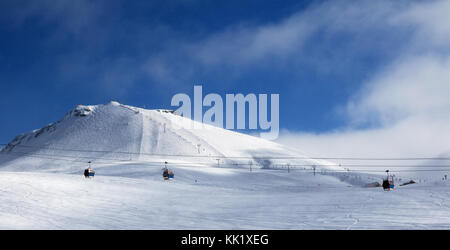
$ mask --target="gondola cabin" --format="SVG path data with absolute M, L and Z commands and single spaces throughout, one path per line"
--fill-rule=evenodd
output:
M 85 169 L 84 174 L 85 178 L 87 178 L 94 177 L 95 173 L 95 171 L 93 169 L 89 168 L 87 169 Z
M 394 181 L 394 176 L 390 175 L 389 174 L 389 170 L 387 170 L 387 175 L 386 179 L 383 180 L 383 182 L 382 186 L 385 191 L 390 191 L 388 190 L 394 189 L 395 186 Z
M 174 177 L 174 173 L 173 171 L 168 169 L 169 168 L 164 168 L 163 171 L 163 176 L 164 180 L 166 180 L 173 179 Z

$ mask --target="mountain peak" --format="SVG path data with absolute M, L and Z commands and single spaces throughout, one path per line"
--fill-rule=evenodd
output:
M 95 107 L 93 106 L 78 105 L 77 107 L 70 112 L 73 116 L 80 117 L 84 117 L 89 115 L 94 111 Z
M 118 101 L 112 100 L 106 105 L 120 106 L 121 105 Z
M 269 167 L 275 164 L 286 164 L 286 159 L 281 158 L 285 156 L 289 158 L 300 157 L 289 161 L 291 165 L 295 164 L 309 166 L 329 165 L 329 163 L 308 159 L 297 152 L 276 143 L 259 138 L 208 125 L 200 126 L 200 128 L 184 128 L 179 126 L 187 121 L 184 117 L 177 115 L 172 111 L 163 109 L 147 110 L 121 104 L 114 100 L 105 105 L 79 105 L 68 113 L 64 118 L 43 128 L 18 136 L 3 149 L 0 164 L 6 165 L 10 162 L 14 162 L 13 166 L 20 166 L 25 169 L 34 168 L 52 169 L 69 168 L 77 164 L 84 164 L 89 161 L 96 162 L 103 161 L 107 162 L 116 161 L 165 161 L 190 162 L 190 164 L 205 164 L 216 167 L 220 158 L 219 164 L 233 164 L 244 167 L 251 161 L 254 166 Z M 41 160 L 38 161 L 25 161 L 32 156 Z M 278 157 L 278 160 L 266 159 L 271 157 Z

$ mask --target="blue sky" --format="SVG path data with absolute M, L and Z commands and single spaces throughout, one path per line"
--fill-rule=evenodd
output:
M 288 134 L 316 134 L 325 135 L 339 131 L 365 131 L 392 127 L 405 117 L 389 111 L 398 110 L 404 115 L 403 104 L 395 108 L 383 107 L 378 103 L 366 103 L 376 91 L 384 83 L 383 76 L 394 74 L 391 69 L 397 67 L 401 70 L 403 62 L 431 57 L 429 65 L 436 59 L 435 54 L 448 55 L 448 28 L 444 25 L 448 14 L 448 1 L 210 1 L 206 0 L 162 1 L 78 0 L 11 1 L 0 2 L 0 98 L 2 122 L 0 126 L 0 142 L 6 143 L 18 134 L 41 127 L 60 118 L 69 110 L 79 104 L 102 104 L 113 98 L 125 104 L 150 108 L 170 108 L 171 97 L 177 93 L 193 94 L 193 85 L 203 85 L 203 93 L 217 93 L 223 95 L 230 93 L 280 93 L 280 127 Z M 397 88 L 391 84 L 384 89 Z M 422 57 L 410 59 L 412 55 Z

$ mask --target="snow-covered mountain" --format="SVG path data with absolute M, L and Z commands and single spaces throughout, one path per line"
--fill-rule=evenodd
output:
M 314 165 L 318 169 L 340 169 L 325 161 L 309 159 L 301 153 L 270 141 L 255 137 L 196 122 L 180 116 L 169 110 L 148 110 L 125 105 L 113 101 L 107 104 L 91 106 L 80 105 L 66 114 L 60 121 L 48 125 L 43 128 L 18 136 L 5 147 L 0 154 L 0 167 L 15 170 L 31 170 L 74 171 L 85 165 L 90 161 L 94 164 L 103 164 L 117 162 L 146 162 L 156 164 L 160 164 L 167 161 L 173 164 L 183 164 L 213 167 L 237 167 L 247 168 L 251 165 L 255 168 L 277 168 L 288 165 L 311 169 Z M 184 124 L 194 125 L 191 127 L 183 127 Z

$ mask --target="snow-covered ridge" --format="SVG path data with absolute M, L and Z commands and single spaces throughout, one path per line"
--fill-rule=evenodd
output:
M 90 115 L 94 110 L 96 106 L 90 106 L 78 105 L 77 107 L 71 110 L 60 120 L 56 122 L 51 123 L 40 129 L 36 129 L 30 132 L 22 134 L 17 136 L 5 147 L 0 152 L 7 151 L 11 151 L 14 147 L 18 145 L 25 144 L 26 142 L 38 137 L 44 133 L 51 133 L 55 131 L 58 125 L 63 121 L 70 118 L 75 117 L 84 117 Z
M 248 135 L 231 131 L 205 124 L 200 124 L 178 115 L 173 110 L 159 109 L 149 110 L 121 104 L 116 101 L 101 105 L 79 105 L 70 111 L 60 120 L 44 127 L 16 137 L 0 152 L 0 167 L 12 167 L 27 169 L 53 169 L 70 168 L 77 163 L 91 161 L 95 162 L 130 161 L 164 162 L 168 160 L 188 164 L 200 164 L 208 166 L 221 166 L 247 167 L 251 165 L 257 168 L 270 168 L 277 165 L 288 165 L 309 168 L 316 165 L 318 170 L 323 169 L 336 169 L 333 163 L 310 159 L 298 152 L 276 143 Z M 196 128 L 186 128 L 179 125 L 190 121 Z M 61 164 L 64 159 L 67 163 Z

